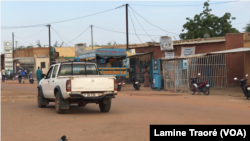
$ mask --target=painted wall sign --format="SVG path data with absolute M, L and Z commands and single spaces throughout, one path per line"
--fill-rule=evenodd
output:
M 173 44 L 172 37 L 166 36 L 162 36 L 160 39 L 160 45 L 161 51 L 168 50 L 172 50 L 173 48 Z
M 125 50 L 115 49 L 100 49 L 99 51 L 99 49 L 95 52 L 98 54 L 124 54 L 125 56 L 126 52 Z
M 181 52 L 181 56 L 194 55 L 195 53 L 195 47 L 182 47 Z
M 174 52 L 165 52 L 165 59 L 175 58 L 174 57 Z

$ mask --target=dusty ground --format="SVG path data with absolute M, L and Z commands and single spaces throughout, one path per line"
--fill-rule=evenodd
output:
M 58 141 L 62 135 L 66 135 L 69 141 L 75 141 L 92 140 L 96 141 L 103 140 L 119 141 L 126 140 L 140 141 L 149 140 L 149 125 L 152 124 L 250 124 L 250 100 L 246 99 L 238 87 L 234 88 L 212 90 L 208 96 L 202 94 L 198 95 L 191 95 L 187 93 L 177 93 L 165 91 L 153 91 L 149 88 L 142 87 L 140 91 L 135 91 L 131 85 L 125 85 L 112 102 L 112 106 L 109 113 L 101 113 L 97 104 L 90 104 L 85 107 L 79 107 L 72 105 L 68 111 L 63 115 L 56 114 L 55 110 L 54 103 L 50 103 L 46 108 L 38 108 L 36 100 L 37 90 L 36 88 L 37 84 L 19 84 L 15 81 L 7 81 L 1 84 L 1 134 L 2 141 L 13 141 L 17 140 L 34 141 Z

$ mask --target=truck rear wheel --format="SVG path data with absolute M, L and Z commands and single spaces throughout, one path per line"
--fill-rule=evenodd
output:
M 56 112 L 59 114 L 64 114 L 66 111 L 66 109 L 61 109 L 61 107 L 62 97 L 61 99 L 58 92 L 56 93 L 55 106 Z
M 100 101 L 99 106 L 101 112 L 109 112 L 111 107 L 111 99 L 107 99 L 106 101 L 108 102 L 104 102 L 104 100 Z

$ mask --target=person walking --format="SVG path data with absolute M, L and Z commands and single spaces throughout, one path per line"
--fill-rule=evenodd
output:
M 8 68 L 7 75 L 9 81 L 10 79 L 10 72 Z
M 23 69 L 21 72 L 21 73 L 23 84 L 26 83 L 24 81 L 26 74 L 25 70 Z
M 5 80 L 5 75 L 6 73 L 4 67 L 1 72 L 2 74 L 2 82 L 6 81 Z
M 147 70 L 147 66 L 145 66 L 145 70 L 143 71 L 144 79 L 144 87 L 149 87 L 150 86 L 149 79 L 149 73 L 150 73 L 148 69 Z
M 40 68 L 39 66 L 36 72 L 36 75 L 38 83 L 38 86 L 41 79 L 42 71 L 41 72 Z

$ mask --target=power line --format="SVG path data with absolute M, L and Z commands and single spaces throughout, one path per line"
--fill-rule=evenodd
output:
M 124 28 L 120 28 L 106 27 L 101 27 L 104 28 L 115 29 L 126 30 Z M 162 30 L 160 29 L 148 29 L 142 28 L 144 29 L 135 29 L 138 30 Z M 182 30 L 182 28 L 177 28 L 179 29 L 163 29 L 166 30 Z M 128 30 L 135 30 L 131 28 L 131 29 Z M 133 11 L 132 12 L 134 15 Z M 137 19 L 137 18 L 136 17 L 136 19 Z
M 57 35 L 60 39 L 64 42 L 64 41 L 58 33 L 52 28 L 51 28 Z M 67 43 L 66 45 L 68 46 Z
M 140 23 L 136 17 L 133 11 L 132 12 L 135 18 L 139 24 L 143 29 L 150 38 L 153 42 L 154 41 L 151 37 L 146 31 Z
M 150 24 L 166 32 L 178 35 L 178 34 L 171 32 L 167 32 L 169 31 L 164 30 L 161 28 L 151 23 L 143 17 L 136 12 L 130 5 L 129 8 L 131 8 L 133 11 L 134 12 L 146 21 Z
M 45 26 L 49 24 L 53 24 L 63 22 L 74 20 L 83 18 L 95 15 L 104 13 L 110 11 L 115 10 L 124 6 L 123 4 L 122 6 L 121 6 L 107 10 L 100 12 L 84 16 L 76 18 L 72 18 L 72 19 L 65 20 L 54 22 L 49 23 L 45 24 L 30 25 L 28 26 L 14 26 L 8 27 L 4 26 L 0 28 L 4 29 L 8 29 L 17 28 L 21 28 L 36 27 Z
M 46 29 L 45 27 L 44 29 L 37 33 L 31 36 L 25 37 L 18 37 L 20 38 L 27 38 L 37 35 Z M 15 36 L 17 37 L 19 36 Z
M 76 39 L 89 29 L 89 27 L 86 28 L 86 29 L 75 38 L 69 42 L 67 43 L 70 43 Z
M 135 33 L 139 40 L 140 40 L 141 44 L 143 44 L 140 39 L 136 33 L 135 27 L 131 16 L 129 10 L 128 11 L 129 15 L 133 25 Z
M 200 6 L 205 4 L 201 4 L 187 5 L 147 5 L 133 4 L 129 4 L 131 5 L 140 6 L 144 6 L 159 7 L 179 7 L 194 6 Z M 236 2 L 238 1 L 229 1 L 228 2 L 224 2 L 212 3 L 208 5 L 220 4 L 225 3 Z
M 117 31 L 113 30 L 105 29 L 100 27 L 94 26 L 95 28 L 104 30 L 114 32 L 126 34 L 126 32 Z M 145 34 L 136 34 L 138 35 L 145 36 L 149 36 Z M 151 36 L 163 36 L 161 35 L 149 35 Z M 128 34 L 135 35 L 134 33 L 130 33 Z
M 29 44 L 33 44 L 31 43 L 30 43 L 14 35 L 16 37 L 21 40 L 22 40 L 27 43 Z

